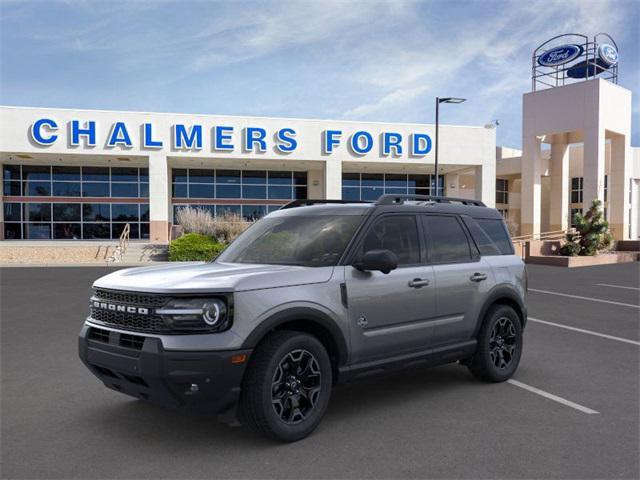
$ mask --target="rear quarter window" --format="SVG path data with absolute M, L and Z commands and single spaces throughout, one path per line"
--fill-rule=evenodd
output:
M 513 246 L 508 231 L 502 219 L 486 219 L 476 218 L 466 222 L 474 240 L 480 251 L 481 255 L 510 255 L 514 253 Z

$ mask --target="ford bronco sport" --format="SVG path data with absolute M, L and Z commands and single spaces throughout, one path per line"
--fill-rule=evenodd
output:
M 375 203 L 317 200 L 295 201 L 261 219 L 244 232 L 215 261 L 123 269 L 96 280 L 89 314 L 79 336 L 79 354 L 84 364 L 109 388 L 144 400 L 171 407 L 193 406 L 216 414 L 229 423 L 240 422 L 265 435 L 283 441 L 296 441 L 315 430 L 327 409 L 333 385 L 379 372 L 456 362 L 468 367 L 473 376 L 488 382 L 503 382 L 514 374 L 523 351 L 522 333 L 527 317 L 525 302 L 526 279 L 524 265 L 515 253 L 501 214 L 477 201 L 444 197 L 384 195 Z

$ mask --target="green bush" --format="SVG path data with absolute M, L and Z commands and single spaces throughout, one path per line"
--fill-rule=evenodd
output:
M 602 204 L 599 200 L 595 199 L 589 209 L 585 214 L 577 213 L 574 216 L 575 232 L 569 232 L 566 236 L 566 243 L 560 248 L 560 254 L 568 256 L 594 256 L 600 251 L 610 248 L 613 242 L 613 238 L 609 231 L 609 225 L 604 217 L 602 209 Z
M 169 249 L 169 261 L 208 261 L 212 260 L 223 250 L 226 245 L 222 243 L 217 242 L 211 237 L 205 235 L 194 233 L 188 233 L 171 242 Z

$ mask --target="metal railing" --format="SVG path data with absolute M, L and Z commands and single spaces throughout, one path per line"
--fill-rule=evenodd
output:
M 130 232 L 131 228 L 129 223 L 127 223 L 124 228 L 119 238 L 118 244 L 115 249 L 113 253 L 107 260 L 107 262 L 120 262 L 129 245 L 130 239 Z
M 563 229 L 565 230 L 560 230 L 544 232 L 540 232 L 531 234 L 514 237 L 511 238 L 514 243 L 521 243 L 529 241 L 546 240 L 551 240 L 564 239 L 567 233 L 574 230 L 572 229 Z
M 541 232 L 531 234 L 512 237 L 513 246 L 519 246 L 521 255 L 523 259 L 527 256 L 527 252 L 526 243 L 533 241 L 544 241 L 565 240 L 567 233 L 575 233 L 575 228 L 569 228 L 569 229 Z

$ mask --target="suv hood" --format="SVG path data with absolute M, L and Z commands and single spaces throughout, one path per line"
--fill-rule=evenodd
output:
M 180 264 L 160 265 L 146 267 L 123 269 L 104 276 L 94 282 L 94 287 L 108 289 L 157 293 L 188 293 L 241 291 L 283 287 L 326 282 L 331 278 L 333 267 L 323 267 L 317 268 L 294 266 L 227 263 L 181 262 Z

